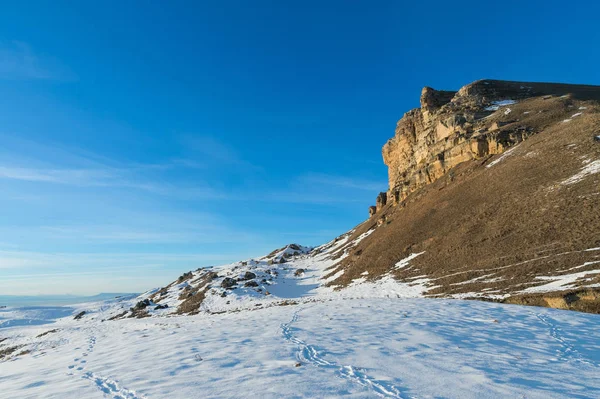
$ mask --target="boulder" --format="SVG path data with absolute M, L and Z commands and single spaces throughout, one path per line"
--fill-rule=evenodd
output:
M 242 279 L 245 280 L 250 280 L 256 278 L 256 274 L 248 271 L 243 275 Z
M 145 299 L 143 300 L 138 302 L 132 309 L 132 311 L 135 311 L 143 309 L 144 309 L 152 304 L 151 303 L 149 299 Z
M 78 313 L 74 318 L 74 320 L 80 320 L 86 313 L 86 311 L 82 311 Z
M 230 289 L 237 285 L 237 283 L 235 279 L 229 277 L 225 277 L 227 278 L 224 278 L 221 284 L 221 287 L 226 289 Z
M 212 271 L 211 271 L 206 274 L 206 278 L 210 281 L 211 281 L 219 277 L 217 273 Z

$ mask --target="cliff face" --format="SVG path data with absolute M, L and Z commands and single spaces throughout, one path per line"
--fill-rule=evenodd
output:
M 427 297 L 484 298 L 516 303 L 534 304 L 600 313 L 600 171 L 600 86 L 490 81 L 479 81 L 452 92 L 440 92 L 426 87 L 422 92 L 420 108 L 407 112 L 399 122 L 394 136 L 383 148 L 384 159 L 389 169 L 389 191 L 378 195 L 375 206 L 370 209 L 371 217 L 352 231 L 346 256 L 330 269 L 328 285 L 343 287 L 362 281 L 393 277 L 407 284 L 424 284 Z
M 510 105 L 528 98 L 549 95 L 555 96 L 573 92 L 573 86 L 558 84 L 514 82 L 492 80 L 480 80 L 465 86 L 456 92 L 450 91 L 439 91 L 426 87 L 422 90 L 420 102 L 421 107 L 408 112 L 398 121 L 394 136 L 383 147 L 382 153 L 384 162 L 388 167 L 389 185 L 387 198 L 394 204 L 401 202 L 412 192 L 423 186 L 434 182 L 460 163 L 503 152 L 536 132 L 531 127 L 520 124 L 518 118 L 511 114 Z M 581 94 L 585 97 L 588 87 L 580 86 Z

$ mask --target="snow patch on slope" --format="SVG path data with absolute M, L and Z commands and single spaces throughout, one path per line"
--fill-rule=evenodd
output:
M 514 104 L 518 102 L 517 101 L 510 99 L 505 99 L 507 100 L 493 101 L 492 101 L 490 106 L 483 108 L 487 111 L 496 111 L 501 107 Z
M 578 182 L 591 175 L 595 174 L 600 173 L 600 160 L 596 160 L 588 163 L 584 166 L 580 172 L 565 180 L 560 184 L 565 185 L 569 185 L 574 184 Z

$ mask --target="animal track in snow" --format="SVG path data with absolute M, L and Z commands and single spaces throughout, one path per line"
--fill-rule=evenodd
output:
M 549 335 L 560 344 L 560 348 L 557 351 L 557 356 L 559 360 L 566 361 L 574 361 L 597 367 L 598 365 L 593 362 L 586 359 L 562 336 L 561 330 L 551 318 L 540 313 L 536 314 L 536 316 L 539 320 L 549 328 Z
M 365 387 L 374 392 L 377 396 L 393 398 L 406 399 L 411 398 L 403 394 L 399 388 L 389 382 L 374 379 L 367 374 L 366 370 L 350 365 L 341 366 L 322 357 L 322 352 L 317 347 L 308 344 L 293 335 L 293 329 L 292 324 L 298 321 L 298 315 L 299 311 L 296 311 L 293 316 L 290 322 L 281 324 L 280 326 L 284 339 L 293 343 L 300 347 L 296 358 L 301 362 L 308 363 L 318 367 L 330 369 L 335 371 L 337 375 L 359 385 Z
M 81 377 L 91 381 L 105 394 L 109 396 L 114 399 L 144 399 L 144 396 L 136 393 L 135 391 L 124 388 L 119 386 L 118 382 L 109 378 L 105 378 L 97 375 L 91 372 L 87 372 Z
M 87 371 L 82 374 L 81 377 L 92 382 L 107 396 L 113 399 L 145 399 L 145 396 L 137 394 L 135 391 L 121 387 L 117 381 L 97 375 L 93 372 Z M 74 369 L 79 372 L 83 372 L 87 365 L 87 360 L 78 357 L 73 359 L 74 362 L 79 363 L 79 365 L 75 364 L 69 365 L 68 368 L 70 371 L 69 375 L 75 375 L 72 371 Z M 92 336 L 88 340 L 88 346 L 86 351 L 82 355 L 82 357 L 87 356 L 93 352 L 96 342 L 96 337 Z

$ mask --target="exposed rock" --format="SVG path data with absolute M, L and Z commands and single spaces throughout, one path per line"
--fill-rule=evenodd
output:
M 377 211 L 376 206 L 370 206 L 369 209 L 369 217 L 371 217 L 375 215 Z
M 7 357 L 22 347 L 22 345 L 19 345 L 15 346 L 9 347 L 2 349 L 0 349 L 0 359 Z
M 44 336 L 49 334 L 58 332 L 58 329 L 51 329 L 53 330 L 49 330 L 40 334 L 36 336 L 36 338 L 40 338 Z
M 243 285 L 246 287 L 258 287 L 259 285 L 256 281 L 252 280 L 248 281 Z
M 301 268 L 300 268 L 296 270 L 294 274 L 297 277 L 302 276 L 305 272 L 305 270 Z
M 193 273 L 191 272 L 186 272 L 178 278 L 177 282 L 178 284 L 190 279 L 193 277 Z
M 109 318 L 108 320 L 110 321 L 117 320 L 123 318 L 127 315 L 128 311 L 125 311 Z
M 600 313 L 600 277 L 597 272 L 600 222 L 596 196 L 600 177 L 596 167 L 600 154 L 600 148 L 593 138 L 600 135 L 600 86 L 484 81 L 480 81 L 464 87 L 447 103 L 436 108 L 430 100 L 424 100 L 423 108 L 407 112 L 399 122 L 394 136 L 383 148 L 384 161 L 389 167 L 388 201 L 399 204 L 372 210 L 374 216 L 348 233 L 348 240 L 331 259 L 342 259 L 324 275 L 330 287 L 345 287 L 362 278 L 374 281 L 389 275 L 406 284 L 418 286 L 424 296 L 486 299 Z
M 143 300 L 138 302 L 131 310 L 134 311 L 144 309 L 149 306 L 151 305 L 151 303 L 149 299 L 145 299 Z
M 423 89 L 421 96 L 421 107 L 407 112 L 397 124 L 395 136 L 384 145 L 382 152 L 384 163 L 388 166 L 389 184 L 388 194 L 394 203 L 399 203 L 417 189 L 435 181 L 462 162 L 504 152 L 508 148 L 520 142 L 535 132 L 522 126 L 517 126 L 514 119 L 504 119 L 510 112 L 507 107 L 513 101 L 518 101 L 550 92 L 554 94 L 565 94 L 570 88 L 563 85 L 481 80 L 465 86 L 457 92 L 447 91 L 437 91 L 427 87 Z M 379 211 L 386 201 L 379 197 L 375 211 Z M 493 113 L 494 118 L 485 118 Z M 374 214 L 370 208 L 370 216 Z
M 168 306 L 167 304 L 159 304 L 161 305 L 157 305 L 155 308 L 155 310 L 165 309 L 169 307 Z
M 205 275 L 207 280 L 210 281 L 211 281 L 219 277 L 217 272 L 211 271 Z
M 248 271 L 243 275 L 242 279 L 245 280 L 251 280 L 255 278 L 256 278 L 256 274 Z
M 451 99 L 455 96 L 456 92 L 454 91 L 439 91 L 429 87 L 424 87 L 421 94 L 420 102 L 422 110 L 430 111 L 434 111 L 444 105 L 451 101 Z
M 225 277 L 227 278 L 224 278 L 221 284 L 221 287 L 226 289 L 230 289 L 237 285 L 237 283 L 235 279 L 229 277 Z
M 74 318 L 74 320 L 80 320 L 86 313 L 86 311 L 82 311 L 78 313 Z
M 376 199 L 376 212 L 378 212 L 386 205 L 387 201 L 387 193 L 383 192 L 380 192 Z

